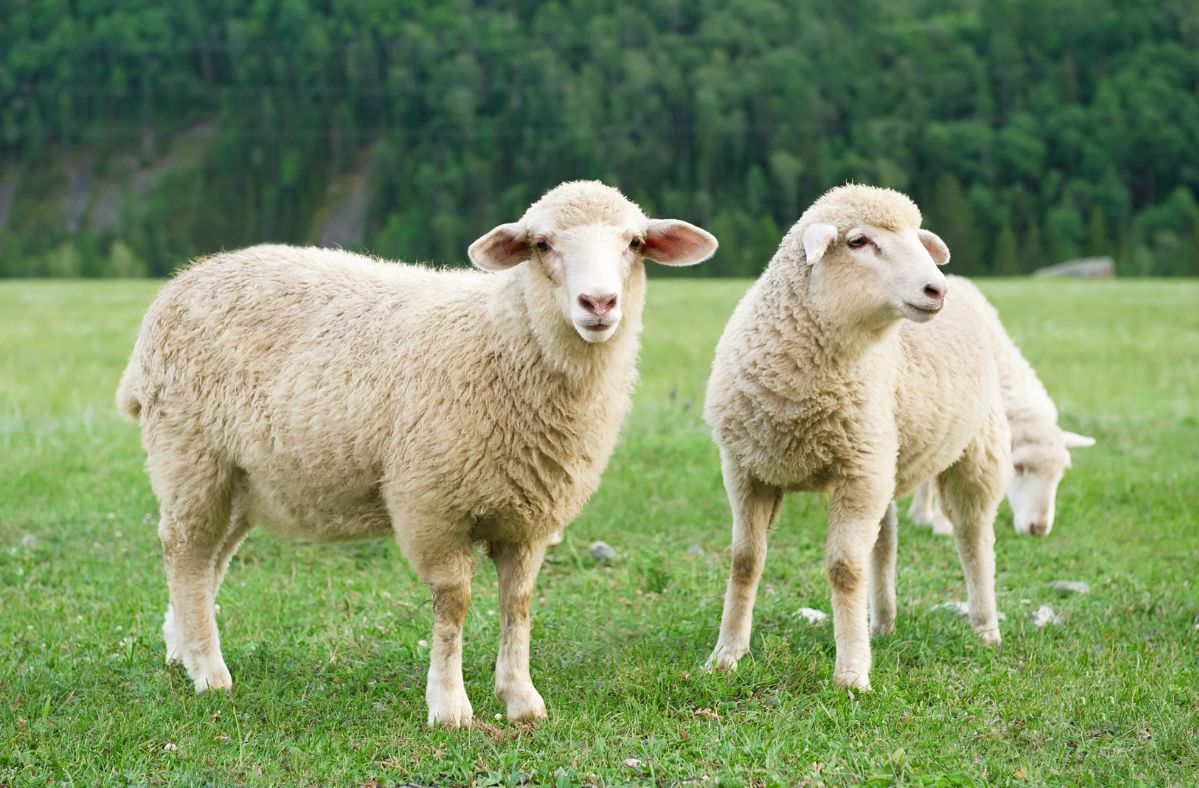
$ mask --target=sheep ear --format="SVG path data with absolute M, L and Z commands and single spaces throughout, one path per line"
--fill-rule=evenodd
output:
M 703 229 L 681 220 L 667 219 L 655 219 L 649 221 L 642 253 L 644 257 L 661 264 L 673 266 L 688 266 L 697 264 L 711 257 L 718 249 L 718 242 L 715 237 Z
M 829 246 L 836 240 L 838 233 L 837 228 L 833 225 L 821 223 L 815 223 L 805 229 L 802 238 L 806 259 L 809 264 L 814 264 L 822 258 Z
M 470 245 L 468 249 L 468 257 L 475 266 L 483 270 L 494 271 L 506 270 L 529 259 L 531 250 L 526 229 L 519 223 L 507 223 L 496 227 Z
M 1062 436 L 1066 449 L 1090 447 L 1096 444 L 1096 439 L 1092 437 L 1079 434 L 1064 430 L 1062 430 Z
M 918 229 L 917 234 L 921 243 L 928 252 L 936 265 L 941 266 L 949 262 L 950 258 L 950 250 L 943 240 L 936 234 L 928 230 L 922 229 Z

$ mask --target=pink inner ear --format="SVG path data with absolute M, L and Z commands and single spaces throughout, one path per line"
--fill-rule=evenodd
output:
M 661 234 L 651 234 L 646 240 L 645 245 L 648 252 L 655 252 L 668 259 L 685 256 L 690 250 L 689 238 L 675 228 L 671 228 Z M 646 255 L 654 258 L 654 253 Z
M 518 256 L 523 260 L 527 248 L 527 244 L 523 238 L 514 236 L 506 233 L 497 237 L 491 246 L 489 253 L 501 257 L 506 261 Z

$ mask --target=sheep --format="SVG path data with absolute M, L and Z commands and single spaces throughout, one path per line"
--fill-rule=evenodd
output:
M 935 475 L 948 507 L 958 521 L 957 544 L 968 587 L 971 623 L 985 645 L 1000 644 L 994 589 L 993 521 L 1010 473 L 1009 434 L 1002 407 L 996 364 L 985 338 L 985 304 L 968 291 L 946 295 L 947 283 L 937 266 L 950 259 L 945 242 L 921 226 L 921 212 L 907 196 L 892 190 L 853 184 L 833 189 L 815 201 L 788 232 L 766 270 L 738 304 L 718 344 L 703 411 L 719 450 L 724 481 L 732 512 L 732 562 L 717 645 L 705 666 L 730 670 L 749 649 L 753 605 L 764 562 L 768 532 L 788 491 L 821 491 L 830 494 L 825 562 L 831 588 L 836 649 L 834 685 L 869 690 L 870 635 L 891 633 L 895 616 L 896 515 L 893 498 Z
M 469 603 L 475 543 L 482 543 L 497 568 L 501 610 L 495 690 L 511 721 L 542 718 L 547 710 L 529 675 L 530 600 L 548 537 L 576 516 L 597 487 L 629 405 L 636 374 L 648 259 L 667 265 L 693 265 L 715 253 L 716 238 L 684 221 L 651 219 L 617 190 L 597 182 L 567 182 L 544 194 L 517 222 L 499 225 L 469 246 L 468 257 L 482 272 L 443 270 L 383 262 L 343 251 L 261 245 L 200 260 L 163 287 L 147 313 L 117 396 L 120 410 L 139 421 L 149 476 L 160 505 L 160 528 L 170 599 L 163 629 L 168 662 L 182 662 L 198 691 L 231 688 L 214 618 L 214 599 L 236 547 L 255 523 L 291 536 L 318 540 L 391 535 L 432 595 L 433 633 L 426 693 L 429 726 L 469 727 L 474 717 L 461 672 L 462 629 Z
M 994 339 L 994 351 L 998 364 L 1003 402 L 1012 438 L 1012 455 L 1014 474 L 1007 496 L 1013 515 L 1013 524 L 1018 534 L 1040 536 L 1048 535 L 1054 524 L 1056 492 L 1065 472 L 1071 465 L 1070 449 L 1093 446 L 1096 439 L 1058 428 L 1056 407 L 1036 373 L 1005 330 L 996 310 L 992 307 L 986 310 Z M 927 482 L 917 489 L 908 514 L 915 523 L 931 525 L 935 533 L 945 535 L 952 533 L 953 525 L 940 508 L 932 484 Z M 952 290 L 969 288 L 980 299 L 986 299 L 971 281 L 959 277 L 950 277 Z

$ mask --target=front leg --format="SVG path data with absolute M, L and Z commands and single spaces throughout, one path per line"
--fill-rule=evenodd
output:
M 495 677 L 495 692 L 498 699 L 506 705 L 507 715 L 510 721 L 541 719 L 547 716 L 545 703 L 531 681 L 529 666 L 530 620 L 529 612 L 534 585 L 546 548 L 545 544 L 492 542 L 489 548 L 498 573 L 500 604 L 500 635 Z
M 831 588 L 836 654 L 834 686 L 863 690 L 870 690 L 869 674 L 871 659 L 867 613 L 867 571 L 884 516 L 888 509 L 890 490 L 894 488 L 884 480 L 867 480 L 844 483 L 834 490 L 830 507 L 826 554 L 826 569 Z M 880 560 L 872 571 L 885 567 L 888 558 L 880 555 Z M 890 553 L 892 545 L 888 544 L 885 552 Z
M 718 642 L 705 667 L 720 670 L 735 668 L 738 659 L 749 651 L 753 608 L 766 554 L 768 530 L 778 515 L 782 498 L 782 490 L 762 483 L 753 478 L 722 451 L 723 477 L 733 516 L 732 535 L 732 565 L 726 593 Z

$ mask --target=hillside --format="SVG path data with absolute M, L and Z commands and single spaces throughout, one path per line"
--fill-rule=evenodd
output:
M 397 2 L 323 3 L 283 0 L 245 6 L 221 0 L 183 0 L 153 8 L 125 0 L 100 4 L 0 1 L 0 275 L 161 275 L 195 254 L 262 241 L 335 243 L 408 259 L 461 262 L 468 242 L 496 223 L 513 219 L 538 193 L 566 178 L 595 177 L 617 184 L 653 212 L 701 222 L 722 239 L 722 251 L 705 274 L 752 275 L 765 264 L 785 229 L 820 191 L 851 178 L 911 192 L 952 248 L 957 273 L 1016 273 L 1082 254 L 1114 254 L 1121 274 L 1199 275 L 1199 18 L 1192 0 L 1000 0 L 996 2 L 761 0 L 689 3 L 655 0 L 636 6 L 598 0 L 542 3 Z

